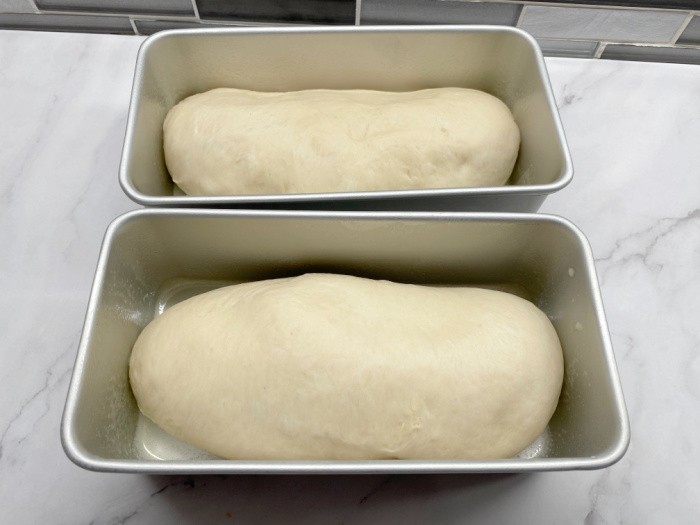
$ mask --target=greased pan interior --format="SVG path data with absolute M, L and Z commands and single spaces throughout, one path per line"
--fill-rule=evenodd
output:
M 226 207 L 345 210 L 466 211 L 536 211 L 548 195 L 568 185 L 574 173 L 541 51 L 533 38 L 522 30 L 499 26 L 408 26 L 400 27 L 233 28 L 165 31 L 146 39 L 138 54 L 119 177 L 122 188 L 131 199 L 143 205 L 177 207 Z M 316 88 L 403 91 L 446 86 L 466 87 L 483 90 L 503 100 L 512 112 L 521 132 L 521 147 L 511 180 L 506 186 L 494 187 L 304 194 L 208 196 L 186 196 L 172 183 L 163 160 L 162 125 L 168 110 L 185 97 L 219 87 L 233 87 L 263 91 L 291 91 Z
M 589 246 L 583 235 L 566 220 L 550 216 L 514 214 L 468 214 L 346 213 L 191 210 L 137 210 L 115 220 L 107 230 L 98 264 L 62 423 L 62 439 L 67 455 L 80 466 L 97 471 L 148 473 L 358 473 L 513 472 L 602 468 L 615 462 L 625 453 L 629 440 L 629 427 Z M 485 285 L 505 289 L 529 298 L 551 318 L 561 340 L 565 359 L 564 388 L 555 414 L 542 438 L 517 458 L 493 461 L 241 461 L 216 459 L 201 454 L 144 425 L 128 383 L 128 360 L 132 345 L 143 327 L 159 312 L 190 295 L 227 283 L 299 274 L 311 271 L 335 272 L 414 283 L 441 285 Z

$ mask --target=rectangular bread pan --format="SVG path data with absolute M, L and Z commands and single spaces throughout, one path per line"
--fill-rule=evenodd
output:
M 541 52 L 535 40 L 522 30 L 499 26 L 406 26 L 400 27 L 235 28 L 164 31 L 148 38 L 139 50 L 119 176 L 122 188 L 132 200 L 147 206 L 278 208 L 287 209 L 445 211 L 537 211 L 546 196 L 566 186 L 573 176 L 572 165 Z M 404 91 L 453 86 L 480 89 L 496 96 L 509 106 L 521 131 L 521 149 L 511 178 L 507 186 L 493 187 L 306 194 L 211 196 L 186 196 L 174 185 L 164 164 L 162 124 L 169 109 L 187 96 L 219 87 L 232 87 L 262 91 L 291 91 L 317 88 Z
M 250 474 L 459 473 L 510 472 L 605 468 L 624 454 L 629 441 L 629 426 L 588 242 L 567 220 L 549 216 L 510 214 L 346 213 L 149 209 L 131 212 L 115 220 L 107 230 L 99 260 L 62 423 L 62 443 L 67 454 L 78 466 L 97 471 L 165 474 L 186 473 Z M 548 315 L 557 330 L 564 352 L 565 380 L 557 410 L 542 437 L 517 457 L 502 460 L 246 461 L 216 459 L 186 445 L 161 431 L 139 412 L 128 382 L 128 361 L 133 344 L 144 326 L 168 307 L 184 298 L 229 283 L 296 275 L 311 271 L 333 272 L 412 283 L 439 285 L 478 285 L 502 288 L 529 298 Z

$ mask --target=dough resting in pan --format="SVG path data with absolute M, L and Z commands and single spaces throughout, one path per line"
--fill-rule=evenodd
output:
M 557 405 L 563 377 L 563 356 L 557 335 L 547 316 L 531 303 L 507 293 L 483 289 L 418 286 L 339 275 L 309 274 L 298 277 L 253 282 L 214 290 L 174 305 L 145 328 L 133 348 L 130 364 L 131 385 L 141 411 L 170 434 L 221 457 L 240 459 L 375 459 L 508 458 L 525 448 L 544 430 Z
M 519 130 L 507 106 L 496 97 L 480 91 L 461 88 L 439 88 L 410 92 L 387 92 L 360 90 L 312 90 L 293 92 L 258 92 L 228 88 L 220 88 L 186 98 L 170 110 L 164 122 L 164 149 L 167 168 L 175 183 L 188 195 L 226 195 L 281 194 L 494 186 L 504 185 L 512 172 L 519 148 Z

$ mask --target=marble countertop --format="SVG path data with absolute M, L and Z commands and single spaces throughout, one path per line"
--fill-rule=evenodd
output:
M 307 523 L 659 523 L 697 523 L 700 519 L 700 147 L 700 69 L 696 66 L 570 59 L 546 60 L 573 157 L 576 175 L 572 184 L 546 201 L 541 211 L 569 217 L 586 233 L 592 245 L 631 423 L 632 439 L 628 452 L 618 464 L 600 471 L 511 475 L 182 477 L 100 474 L 82 470 L 66 459 L 60 444 L 59 425 L 102 236 L 108 223 L 118 214 L 137 207 L 119 189 L 117 174 L 136 54 L 142 38 L 130 36 L 36 33 L 0 31 L 0 423 L 0 510 L 2 523 L 274 523 L 300 521 Z

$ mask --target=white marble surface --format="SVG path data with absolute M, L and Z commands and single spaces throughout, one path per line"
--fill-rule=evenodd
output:
M 136 206 L 124 197 L 116 180 L 138 37 L 10 32 L 0 33 L 0 367 L 0 523 L 273 523 L 302 521 L 306 523 L 611 523 L 700 523 L 700 148 L 700 68 L 694 66 L 551 59 L 547 63 L 577 172 L 572 185 L 546 201 L 542 211 L 569 216 L 589 237 L 596 257 L 607 314 L 631 420 L 632 440 L 628 453 L 617 465 L 601 471 L 499 476 L 217 477 L 162 477 L 90 473 L 75 466 L 64 456 L 59 439 L 60 418 L 103 231 L 113 217 Z

